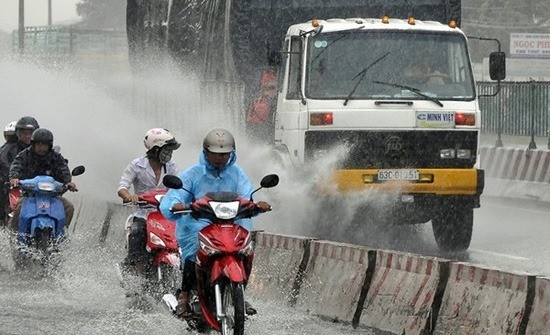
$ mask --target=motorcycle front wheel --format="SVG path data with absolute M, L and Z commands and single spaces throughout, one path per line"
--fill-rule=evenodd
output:
M 230 282 L 222 286 L 222 309 L 224 316 L 221 320 L 221 325 L 222 335 L 244 335 L 245 310 L 244 293 L 244 288 L 242 284 L 234 283 Z
M 44 253 L 46 253 L 51 243 L 52 229 L 50 228 L 46 228 L 42 229 L 37 229 L 35 233 L 35 242 L 36 248 Z
M 159 293 L 163 295 L 167 293 L 175 293 L 177 289 L 181 286 L 181 273 L 178 268 L 171 265 L 165 264 L 159 264 L 157 270 L 157 278 L 159 285 L 158 284 Z

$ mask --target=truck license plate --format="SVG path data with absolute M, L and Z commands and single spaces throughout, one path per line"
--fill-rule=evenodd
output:
M 419 180 L 419 174 L 418 170 L 410 169 L 398 169 L 394 170 L 387 169 L 383 170 L 378 170 L 378 181 L 401 180 L 409 180 L 414 181 Z

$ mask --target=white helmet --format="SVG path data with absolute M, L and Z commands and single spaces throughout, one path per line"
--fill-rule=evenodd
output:
M 229 153 L 236 149 L 235 140 L 232 134 L 228 131 L 224 129 L 218 128 L 209 131 L 205 136 L 203 143 L 203 149 L 213 153 Z
M 8 140 L 13 136 L 15 136 L 16 131 L 16 127 L 17 121 L 14 121 L 10 123 L 4 128 L 4 137 L 6 141 L 10 141 Z
M 148 131 L 145 135 L 144 142 L 145 147 L 150 150 L 156 147 L 161 148 L 168 145 L 170 149 L 175 150 L 179 148 L 181 144 L 177 142 L 175 138 L 168 129 L 160 128 L 153 128 Z

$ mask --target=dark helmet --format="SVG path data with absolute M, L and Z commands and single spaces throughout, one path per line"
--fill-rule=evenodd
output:
M 27 116 L 20 118 L 17 122 L 15 128 L 17 130 L 21 129 L 23 130 L 27 129 L 33 131 L 39 128 L 39 125 L 36 119 L 32 117 Z
M 208 151 L 214 153 L 229 153 L 236 149 L 235 140 L 232 134 L 228 131 L 220 128 L 211 130 L 207 133 L 203 141 L 203 148 Z
M 31 139 L 31 144 L 38 143 L 42 143 L 50 145 L 50 149 L 53 145 L 53 143 L 54 137 L 52 132 L 44 128 L 40 128 L 35 130 L 32 134 Z

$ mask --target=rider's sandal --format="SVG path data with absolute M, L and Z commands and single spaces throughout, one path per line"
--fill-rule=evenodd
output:
M 257 310 L 253 307 L 252 306 L 249 302 L 245 301 L 245 311 L 246 315 L 253 315 L 257 314 Z
M 182 305 L 177 305 L 174 313 L 176 317 L 185 319 L 193 316 L 193 313 L 187 303 Z

